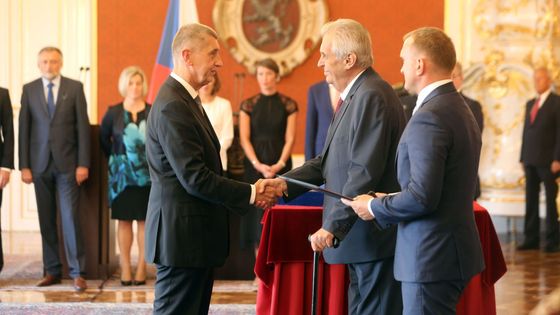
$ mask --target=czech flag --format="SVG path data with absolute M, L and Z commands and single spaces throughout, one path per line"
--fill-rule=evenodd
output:
M 198 23 L 198 15 L 195 0 L 169 0 L 169 4 L 158 52 L 157 58 L 152 72 L 147 99 L 147 103 L 153 103 L 161 85 L 166 79 L 173 69 L 172 50 L 172 42 L 175 35 L 180 26 L 189 23 Z

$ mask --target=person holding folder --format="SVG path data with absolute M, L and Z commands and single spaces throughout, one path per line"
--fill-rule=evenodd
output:
M 397 191 L 398 187 L 394 160 L 397 144 L 405 124 L 403 109 L 391 86 L 379 76 L 371 66 L 373 62 L 370 34 L 362 25 L 351 19 L 340 19 L 322 26 L 321 56 L 317 66 L 322 68 L 327 82 L 335 87 L 340 93 L 339 104 L 327 134 L 325 145 L 320 155 L 308 161 L 302 166 L 284 174 L 288 178 L 304 181 L 314 185 L 324 184 L 327 189 L 349 197 L 365 193 L 372 189 L 379 191 Z M 339 198 L 325 194 L 322 227 L 309 238 L 314 251 L 322 251 L 326 262 L 330 264 L 347 264 L 350 276 L 350 282 L 348 290 L 349 314 L 402 314 L 400 287 L 393 277 L 393 261 L 396 237 L 396 226 L 380 230 L 370 221 L 361 221 L 351 208 L 343 204 Z M 271 181 L 287 194 L 286 199 L 292 199 L 308 190 L 308 188 L 278 178 Z M 335 237 L 341 241 L 338 248 L 332 248 Z

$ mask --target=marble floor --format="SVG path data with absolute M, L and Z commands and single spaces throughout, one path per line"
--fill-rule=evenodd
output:
M 18 305 L 36 305 L 42 303 L 55 303 L 84 302 L 88 305 L 94 305 L 98 308 L 102 305 L 124 305 L 124 303 L 137 303 L 145 309 L 145 313 L 150 314 L 149 306 L 153 301 L 153 269 L 149 270 L 148 284 L 143 286 L 124 287 L 120 286 L 118 273 L 108 280 L 88 280 L 88 291 L 76 294 L 72 289 L 70 280 L 64 280 L 62 284 L 46 288 L 38 288 L 33 285 L 40 278 L 40 238 L 38 233 L 20 233 L 3 233 L 6 266 L 0 276 L 0 313 L 3 307 Z M 538 303 L 555 289 L 560 287 L 560 253 L 548 254 L 538 250 L 518 252 L 508 237 L 501 237 L 502 249 L 507 263 L 508 271 L 503 278 L 495 285 L 497 309 L 497 314 L 512 315 L 528 314 Z M 235 305 L 244 309 L 238 314 L 253 314 L 256 300 L 256 291 L 251 281 L 216 281 L 212 299 L 213 309 L 216 310 L 225 305 Z M 25 314 L 44 314 L 33 311 L 21 311 Z M 22 273 L 24 269 L 38 269 L 31 271 L 27 270 L 28 274 Z M 122 314 L 128 313 L 125 308 Z

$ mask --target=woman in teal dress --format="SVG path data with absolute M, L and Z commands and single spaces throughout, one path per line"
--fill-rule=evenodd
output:
M 109 178 L 108 188 L 109 202 L 111 209 L 111 218 L 118 220 L 118 241 L 120 252 L 121 284 L 126 286 L 134 284 L 139 285 L 145 284 L 146 274 L 146 264 L 144 258 L 144 224 L 146 216 L 151 182 L 145 152 L 145 129 L 150 107 L 144 100 L 147 90 L 147 86 L 145 74 L 140 68 L 133 66 L 124 69 L 120 76 L 118 85 L 120 94 L 125 98 L 121 103 L 109 107 L 102 121 L 100 138 L 102 149 L 108 158 Z M 134 235 L 132 226 L 135 219 L 137 223 L 138 263 L 136 273 L 133 281 L 130 253 Z

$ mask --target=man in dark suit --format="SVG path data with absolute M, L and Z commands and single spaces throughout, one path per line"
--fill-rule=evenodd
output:
M 8 89 L 0 88 L 0 126 L 1 130 L 0 145 L 0 207 L 2 202 L 2 192 L 10 180 L 10 175 L 11 171 L 14 167 L 14 141 L 13 118 L 13 113 Z M 2 269 L 4 264 L 1 231 L 0 229 L 0 272 Z
M 416 104 L 417 96 L 418 95 L 413 95 L 404 89 L 404 86 L 401 86 L 397 88 L 396 87 L 395 92 L 401 103 L 402 104 L 406 122 L 408 123 L 412 115 L 412 112 Z
M 420 28 L 406 35 L 401 54 L 403 62 L 401 70 L 405 78 L 405 88 L 412 93 L 418 94 L 417 104 L 402 136 L 398 148 L 397 170 L 401 192 L 384 196 L 382 192 L 375 198 L 369 195 L 362 195 L 344 203 L 351 205 L 363 220 L 376 219 L 381 225 L 398 224 L 398 232 L 395 259 L 395 278 L 402 282 L 403 314 L 455 314 L 456 305 L 463 290 L 471 277 L 484 269 L 482 251 L 474 218 L 472 201 L 481 146 L 480 131 L 471 112 L 449 78 L 456 61 L 454 46 L 450 38 L 437 28 Z
M 85 255 L 79 228 L 78 205 L 79 187 L 88 177 L 88 169 L 90 162 L 90 127 L 87 114 L 87 106 L 82 84 L 77 81 L 61 76 L 60 71 L 63 64 L 62 53 L 57 47 L 45 47 L 38 53 L 38 66 L 43 77 L 24 85 L 21 100 L 21 109 L 19 119 L 19 164 L 23 183 L 34 183 L 42 239 L 43 261 L 46 276 L 36 285 L 47 286 L 60 282 L 62 270 L 59 254 L 57 231 L 57 198 L 59 204 L 65 251 L 69 269 L 69 274 L 74 280 L 74 288 L 78 291 L 84 291 L 87 287 L 85 279 Z
M 145 227 L 146 260 L 157 265 L 154 307 L 154 314 L 207 314 L 209 306 L 213 283 L 213 268 L 223 265 L 229 250 L 229 210 L 245 215 L 251 203 L 261 206 L 270 205 L 277 197 L 272 193 L 266 194 L 260 180 L 254 185 L 238 182 L 224 177 L 220 156 L 219 141 L 202 107 L 197 91 L 209 82 L 222 64 L 216 32 L 202 24 L 189 24 L 180 28 L 172 43 L 174 69 L 172 73 L 160 88 L 149 116 L 147 126 L 146 145 L 147 157 L 152 184 Z
M 341 101 L 340 106 L 330 127 L 322 154 L 308 161 L 304 165 L 285 174 L 285 176 L 319 185 L 324 184 L 326 188 L 350 196 L 366 193 L 371 189 L 382 191 L 397 191 L 398 187 L 394 160 L 398 141 L 405 124 L 403 109 L 391 86 L 380 77 L 371 67 L 373 60 L 369 32 L 355 20 L 342 19 L 324 25 L 322 31 L 321 57 L 317 65 L 323 69 L 327 82 L 333 85 L 340 93 Z M 314 251 L 323 251 L 325 261 L 330 264 L 347 264 L 350 276 L 348 292 L 350 314 L 402 314 L 400 287 L 393 277 L 393 262 L 396 237 L 396 226 L 381 231 L 370 221 L 360 221 L 351 208 L 342 204 L 338 199 L 325 195 L 322 228 L 312 235 L 311 244 Z M 275 179 L 276 185 L 287 191 L 290 199 L 304 192 L 303 188 Z M 337 249 L 332 248 L 334 236 L 342 241 Z
M 556 200 L 558 189 L 556 178 L 560 170 L 560 96 L 552 92 L 551 85 L 552 81 L 547 68 L 539 68 L 534 70 L 534 85 L 537 93 L 537 97 L 527 102 L 520 160 L 524 167 L 526 179 L 526 203 L 525 226 L 524 232 L 525 236 L 524 242 L 517 249 L 522 250 L 538 249 L 540 232 L 539 205 L 540 183 L 544 183 L 546 195 L 546 237 L 545 252 L 559 252 L 559 227 Z
M 321 153 L 325 143 L 328 129 L 333 117 L 334 110 L 338 101 L 339 95 L 338 91 L 331 86 L 326 81 L 322 81 L 311 86 L 308 91 L 307 102 L 306 125 L 305 154 L 305 160 L 309 160 L 315 157 Z
M 451 76 L 454 85 L 457 90 L 463 98 L 469 107 L 482 134 L 484 126 L 484 122 L 482 109 L 481 104 L 477 101 L 464 95 L 461 90 L 463 83 L 463 73 L 462 66 L 460 62 L 457 61 Z M 480 197 L 481 193 L 479 176 L 477 175 L 476 187 L 475 188 L 474 200 L 476 200 Z

